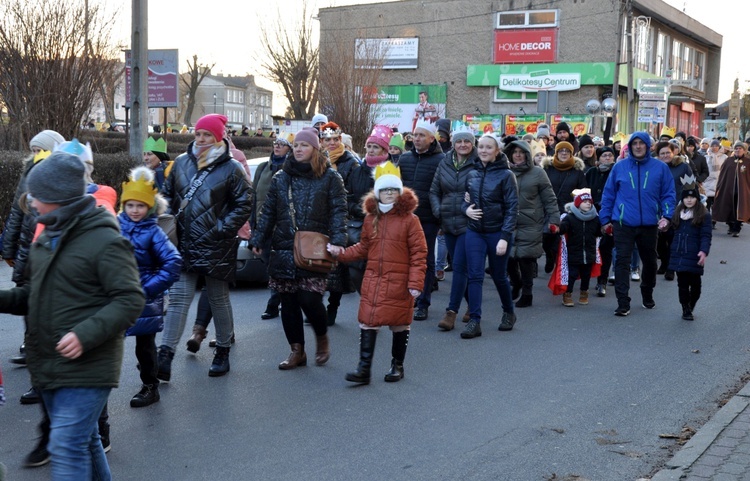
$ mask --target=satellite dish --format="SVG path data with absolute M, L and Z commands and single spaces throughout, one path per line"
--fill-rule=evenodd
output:
M 610 114 L 615 112 L 617 108 L 617 103 L 614 99 L 610 98 L 606 98 L 608 99 L 604 99 L 602 103 L 602 107 L 605 112 L 610 113 Z
M 586 107 L 586 111 L 590 113 L 590 114 L 594 114 L 600 110 L 601 106 L 600 102 L 596 99 L 592 99 L 587 102 Z

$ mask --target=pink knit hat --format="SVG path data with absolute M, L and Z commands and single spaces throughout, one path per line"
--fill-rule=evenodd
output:
M 304 128 L 296 134 L 294 139 L 295 143 L 298 142 L 305 142 L 311 145 L 316 149 L 320 149 L 320 143 L 318 134 L 318 130 L 314 128 Z
M 200 118 L 195 125 L 195 130 L 205 130 L 210 132 L 214 137 L 216 142 L 220 142 L 224 137 L 226 124 L 228 120 L 226 116 L 219 114 L 209 114 Z
M 366 143 L 374 143 L 382 147 L 384 150 L 388 150 L 390 141 L 393 135 L 393 133 L 389 126 L 381 125 L 375 125 L 372 132 L 368 138 L 366 139 Z

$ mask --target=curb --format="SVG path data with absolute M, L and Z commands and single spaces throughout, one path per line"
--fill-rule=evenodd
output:
M 652 477 L 650 481 L 678 481 L 683 478 L 691 467 L 719 436 L 723 430 L 729 426 L 739 414 L 743 412 L 750 404 L 750 382 L 743 389 L 734 396 L 707 422 L 692 437 L 665 465 L 663 469 L 659 471 Z

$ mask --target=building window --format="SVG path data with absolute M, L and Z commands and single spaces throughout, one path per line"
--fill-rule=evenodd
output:
M 245 92 L 241 91 L 239 93 L 239 103 L 244 103 L 244 93 Z
M 653 30 L 648 23 L 642 22 L 636 22 L 634 26 L 635 39 L 633 48 L 634 50 L 634 67 L 646 71 L 650 71 L 652 43 L 653 41 Z
M 692 60 L 693 49 L 686 45 L 683 50 L 682 67 L 681 72 L 679 78 L 685 80 L 692 80 L 693 71 L 693 58 Z
M 668 63 L 667 60 L 668 53 L 669 37 L 663 33 L 659 31 L 657 39 L 657 49 L 655 61 L 655 65 L 654 72 L 657 76 L 662 77 L 665 75 Z
M 697 83 L 696 89 L 703 91 L 704 87 L 703 82 L 704 59 L 705 57 L 704 53 L 696 50 L 695 53 L 695 57 L 693 65 L 693 71 L 692 78 L 696 79 Z
M 672 48 L 672 60 L 671 62 L 672 78 L 679 78 L 680 73 L 682 66 L 682 55 L 683 45 L 681 41 L 674 40 Z
M 540 28 L 543 27 L 556 27 L 559 25 L 558 10 L 530 10 L 526 11 L 497 12 L 497 16 L 496 29 Z

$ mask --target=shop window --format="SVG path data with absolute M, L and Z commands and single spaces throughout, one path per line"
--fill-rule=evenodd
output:
M 672 59 L 671 63 L 672 77 L 674 79 L 679 78 L 682 66 L 682 54 L 683 46 L 682 42 L 676 40 L 673 42 L 672 53 Z
M 526 11 L 497 12 L 497 16 L 496 29 L 540 28 L 545 27 L 555 27 L 559 26 L 558 10 L 530 10 Z

